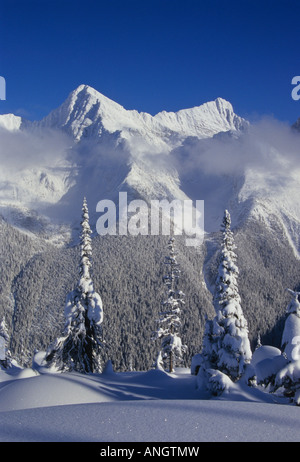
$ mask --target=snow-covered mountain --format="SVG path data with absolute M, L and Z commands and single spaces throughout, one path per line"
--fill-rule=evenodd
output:
M 221 98 L 194 108 L 182 110 L 175 113 L 161 112 L 155 116 L 126 109 L 85 84 L 81 86 L 71 93 L 65 102 L 42 120 L 31 123 L 19 117 L 9 114 L 0 116 L 0 123 L 2 142 L 1 155 L 3 170 L 0 186 L 2 193 L 0 200 L 0 205 L 3 216 L 14 224 L 18 224 L 15 218 L 23 214 L 27 217 L 32 211 L 46 222 L 49 218 L 59 224 L 67 224 L 77 216 L 78 210 L 75 203 L 79 204 L 84 193 L 89 199 L 93 210 L 100 199 L 113 197 L 118 190 L 128 190 L 131 195 L 141 197 L 147 200 L 157 198 L 184 199 L 188 198 L 180 183 L 180 169 L 175 168 L 171 152 L 182 145 L 188 138 L 207 139 L 222 132 L 235 132 L 245 129 L 248 125 L 247 121 L 235 115 L 231 104 Z
M 221 98 L 190 109 L 181 110 L 175 113 L 163 111 L 154 116 L 124 108 L 87 85 L 81 85 L 68 96 L 64 103 L 42 120 L 32 123 L 12 114 L 0 116 L 2 145 L 0 152 L 2 167 L 0 178 L 0 205 L 3 216 L 14 223 L 15 218 L 21 215 L 42 217 L 45 224 L 50 218 L 52 229 L 54 224 L 67 225 L 76 219 L 83 194 L 89 198 L 91 210 L 95 211 L 96 203 L 102 199 L 116 198 L 116 193 L 121 190 L 130 192 L 131 196 L 141 197 L 147 200 L 159 198 L 205 200 L 205 223 L 207 231 L 214 231 L 218 228 L 224 207 L 231 209 L 235 226 L 252 215 L 256 219 L 261 219 L 270 227 L 275 216 L 297 255 L 299 249 L 300 213 L 300 203 L 297 199 L 299 170 L 297 164 L 293 163 L 298 146 L 298 139 L 295 133 L 288 134 L 282 127 L 272 127 L 270 123 L 253 130 L 247 121 L 235 114 L 230 103 Z M 277 144 L 277 138 L 282 135 L 284 140 Z
M 154 116 L 144 112 L 140 113 L 135 110 L 128 110 L 87 85 L 81 85 L 71 93 L 67 99 L 59 108 L 54 110 L 37 125 L 55 128 L 60 127 L 65 129 L 78 141 L 85 137 L 102 137 L 104 133 L 110 133 L 120 132 L 121 137 L 128 140 L 137 135 L 146 139 L 158 146 L 164 146 L 165 142 L 168 147 L 178 143 L 180 139 L 189 136 L 194 136 L 200 138 L 210 137 L 219 132 L 240 129 L 248 124 L 245 120 L 235 115 L 231 104 L 220 97 L 213 101 L 191 109 L 181 110 L 175 113 L 163 111 Z
M 30 122 L 12 114 L 0 115 L 0 213 L 4 220 L 0 222 L 2 260 L 0 269 L 5 280 L 0 301 L 0 312 L 15 317 L 10 326 L 14 336 L 13 349 L 24 356 L 34 342 L 44 348 L 57 331 L 62 318 L 61 309 L 66 291 L 70 291 L 76 272 L 76 249 L 64 245 L 77 239 L 83 195 L 87 198 L 93 231 L 97 219 L 96 204 L 103 199 L 112 199 L 117 203 L 119 192 L 127 192 L 129 199 L 181 199 L 204 200 L 206 240 L 199 252 L 180 247 L 181 259 L 187 278 L 185 292 L 191 293 L 194 300 L 189 306 L 189 316 L 199 316 L 199 320 L 188 323 L 187 333 L 193 337 L 190 355 L 198 347 L 203 329 L 203 313 L 210 313 L 210 290 L 214 281 L 215 253 L 218 248 L 215 234 L 219 229 L 225 207 L 230 211 L 238 245 L 242 295 L 245 302 L 244 311 L 251 329 L 250 336 L 253 342 L 258 331 L 278 341 L 278 333 L 273 332 L 277 321 L 284 311 L 286 285 L 294 289 L 300 282 L 300 193 L 299 132 L 275 121 L 267 120 L 252 124 L 235 114 L 231 104 L 221 98 L 177 113 L 163 111 L 154 116 L 124 108 L 87 85 L 80 85 L 61 105 L 40 121 Z M 115 236 L 100 239 L 95 231 L 94 247 L 98 264 L 94 270 L 96 279 L 104 290 L 104 311 L 109 309 L 110 315 L 106 317 L 112 330 L 109 334 L 115 345 L 122 344 L 123 330 L 116 328 L 123 319 L 122 309 L 136 320 L 138 335 L 144 335 L 138 327 L 150 315 L 146 308 L 153 303 L 143 298 L 151 292 L 140 287 L 156 287 L 157 267 L 164 245 L 153 236 L 125 240 Z M 113 276 L 115 266 L 126 282 L 119 285 Z M 143 358 L 135 351 L 137 367 L 146 362 L 148 352 Z M 134 280 L 137 276 L 140 282 L 137 290 Z M 118 351 L 118 365 L 123 362 Z M 43 277 L 37 280 L 35 270 Z M 21 318 L 26 310 L 26 319 Z

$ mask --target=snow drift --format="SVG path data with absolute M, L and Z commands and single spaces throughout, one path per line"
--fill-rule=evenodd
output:
M 280 399 L 272 398 L 263 392 L 236 384 L 222 399 L 209 400 L 196 389 L 196 378 L 190 374 L 189 370 L 179 369 L 173 375 L 160 371 L 114 373 L 110 367 L 102 374 L 83 375 L 76 373 L 50 374 L 39 368 L 39 371 L 14 369 L 15 375 L 10 375 L 2 371 L 0 375 L 0 441 L 63 442 L 169 442 L 272 441 L 299 441 L 300 429 L 299 410 L 296 406 L 282 405 Z

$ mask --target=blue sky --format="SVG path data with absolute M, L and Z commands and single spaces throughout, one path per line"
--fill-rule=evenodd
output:
M 62 103 L 73 89 L 83 83 L 90 85 L 102 93 L 125 107 L 154 114 L 162 110 L 172 111 L 195 106 L 222 96 L 231 102 L 236 113 L 251 120 L 267 115 L 292 123 L 300 116 L 300 101 L 294 101 L 291 97 L 293 75 L 300 75 L 299 21 L 300 15 L 300 0 L 227 0 L 59 0 L 0 0 L 0 73 L 6 80 L 6 101 L 0 101 L 0 113 L 12 112 L 33 120 L 40 119 Z

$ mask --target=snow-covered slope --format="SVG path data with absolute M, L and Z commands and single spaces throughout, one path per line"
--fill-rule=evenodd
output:
M 100 375 L 60 374 L 39 374 L 29 369 L 22 371 L 15 377 L 0 373 L 0 403 L 0 441 L 15 442 L 20 441 L 96 442 L 99 453 L 101 442 L 166 442 L 164 443 L 194 442 L 196 447 L 199 442 L 299 442 L 299 429 L 298 407 L 286 404 L 279 404 L 265 392 L 237 385 L 224 398 L 207 400 L 195 387 L 196 378 L 190 375 L 189 370 L 179 370 L 172 376 L 161 371 L 117 373 L 111 372 Z
M 238 201 L 240 210 L 244 209 L 243 204 L 251 204 L 249 211 L 249 216 L 254 220 L 263 222 L 268 229 L 275 233 L 281 232 L 283 238 L 292 248 L 297 259 L 300 255 L 300 206 L 299 185 L 300 169 L 296 168 L 288 173 L 284 172 L 278 173 L 275 178 L 271 172 L 271 174 L 250 169 L 246 171 L 244 184 L 238 194 Z

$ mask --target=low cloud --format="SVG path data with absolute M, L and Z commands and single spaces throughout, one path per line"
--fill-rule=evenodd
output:
M 37 168 L 50 167 L 54 166 L 57 162 L 66 159 L 72 146 L 72 142 L 70 138 L 62 132 L 56 131 L 50 129 L 28 130 L 9 131 L 4 129 L 0 129 L 0 162 L 2 175 L 12 172 L 19 172 L 26 169 Z
M 252 168 L 261 172 L 276 173 L 287 173 L 291 169 L 300 167 L 300 133 L 294 130 L 289 126 L 276 120 L 268 118 L 249 126 L 248 129 L 240 134 L 232 133 L 221 133 L 210 139 L 198 140 L 194 138 L 186 140 L 181 147 L 172 152 L 172 156 L 174 163 L 181 172 L 186 173 L 194 172 L 198 170 L 205 174 L 216 176 L 241 174 L 248 168 Z

